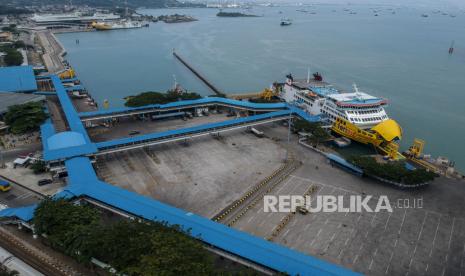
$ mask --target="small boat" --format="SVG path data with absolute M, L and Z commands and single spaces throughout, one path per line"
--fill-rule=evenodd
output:
M 422 14 L 421 17 L 427 18 L 429 16 L 426 14 Z
M 292 24 L 292 21 L 291 20 L 287 18 L 283 18 L 281 21 L 280 25 L 283 26 L 288 26 Z

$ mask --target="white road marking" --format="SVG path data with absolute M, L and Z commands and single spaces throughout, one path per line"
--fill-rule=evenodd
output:
M 375 259 L 371 258 L 371 261 L 368 268 L 369 272 L 371 270 L 374 260 Z
M 465 243 L 464 243 L 462 255 L 461 266 L 460 264 L 461 270 L 460 276 L 462 276 L 463 268 L 464 268 L 465 252 Z
M 438 224 L 436 229 L 434 238 L 433 239 L 432 245 L 429 256 L 430 258 L 432 255 L 432 253 L 434 248 L 435 242 L 437 235 L 439 227 L 439 226 L 441 222 L 442 214 L 439 219 Z
M 390 267 L 391 262 L 393 257 L 394 252 L 395 251 L 391 252 L 391 254 L 388 265 L 386 269 L 385 274 L 388 274 L 388 271 Z
M 399 229 L 398 234 L 400 234 L 402 230 L 404 222 L 405 222 L 405 220 L 407 209 L 405 209 L 405 210 L 401 224 L 400 228 Z
M 453 221 L 450 234 L 448 245 L 448 248 L 445 259 L 445 263 L 447 263 L 450 249 L 452 237 L 455 223 L 455 218 L 454 216 Z M 446 267 L 445 265 L 442 272 L 442 276 L 445 275 Z
M 390 212 L 387 220 L 385 224 L 384 231 L 386 231 L 387 227 L 388 224 L 391 216 L 392 216 L 392 211 L 391 214 Z
M 426 212 L 425 216 L 422 223 L 419 234 L 418 233 L 417 241 L 416 241 L 414 250 L 408 266 L 408 270 L 406 274 L 406 276 L 408 276 L 410 271 L 410 268 L 416 253 L 418 245 L 419 239 L 420 241 L 421 236 L 424 226 L 426 219 L 428 215 L 428 212 Z

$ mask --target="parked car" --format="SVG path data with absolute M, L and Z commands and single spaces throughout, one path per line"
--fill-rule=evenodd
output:
M 4 180 L 0 179 L 0 191 L 2 192 L 6 192 L 10 190 L 11 188 L 11 186 L 9 182 Z
M 51 179 L 43 179 L 39 180 L 37 184 L 39 185 L 37 186 L 43 186 L 49 184 L 50 184 L 54 181 Z

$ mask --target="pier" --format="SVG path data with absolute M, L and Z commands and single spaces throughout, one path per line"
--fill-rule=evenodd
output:
M 176 58 L 184 65 L 206 85 L 217 95 L 222 97 L 226 95 L 216 87 L 209 81 L 196 70 L 182 58 L 173 50 L 173 56 Z

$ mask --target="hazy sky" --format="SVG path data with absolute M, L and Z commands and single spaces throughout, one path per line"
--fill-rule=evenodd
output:
M 286 0 L 270 0 L 277 2 L 290 2 L 313 3 L 331 3 L 344 4 L 348 3 L 359 4 L 388 4 L 408 6 L 435 7 L 440 7 L 449 8 L 458 7 L 465 8 L 465 0 L 290 0 L 292 1 Z

